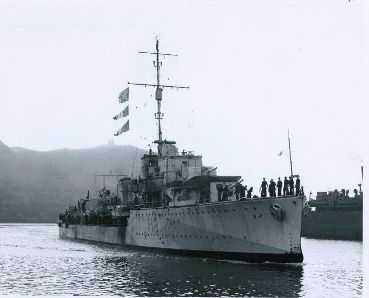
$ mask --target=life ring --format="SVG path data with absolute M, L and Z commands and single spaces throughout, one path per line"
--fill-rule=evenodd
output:
M 271 215 L 279 221 L 282 221 L 284 219 L 285 213 L 285 209 L 279 204 L 274 204 L 270 206 L 271 214 Z

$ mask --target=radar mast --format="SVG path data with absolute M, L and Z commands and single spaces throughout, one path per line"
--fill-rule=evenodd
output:
M 144 83 L 136 83 L 128 82 L 129 85 L 134 85 L 156 87 L 155 98 L 157 102 L 157 111 L 155 114 L 155 119 L 157 119 L 158 127 L 158 140 L 153 142 L 158 144 L 159 151 L 159 155 L 161 155 L 161 151 L 160 149 L 162 144 L 166 142 L 166 140 L 163 141 L 161 123 L 161 119 L 162 121 L 164 115 L 161 111 L 161 102 L 163 98 L 162 95 L 164 87 L 165 88 L 188 89 L 190 88 L 187 86 L 165 85 L 160 84 L 160 70 L 163 62 L 159 60 L 161 56 L 177 56 L 176 54 L 164 53 L 160 53 L 159 48 L 159 41 L 156 36 L 156 51 L 154 52 L 139 51 L 138 54 L 146 54 L 155 55 L 155 59 L 153 62 L 156 69 L 156 84 Z M 174 144 L 176 142 L 168 142 Z

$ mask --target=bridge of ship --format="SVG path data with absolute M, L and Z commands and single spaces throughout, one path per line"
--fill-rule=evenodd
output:
M 121 179 L 118 187 L 121 200 L 125 205 L 140 205 L 144 207 L 179 206 L 184 206 L 218 201 L 218 193 L 217 186 L 228 187 L 229 191 L 227 198 L 229 200 L 236 200 L 234 189 L 236 182 L 240 180 L 241 176 L 217 176 L 216 168 L 204 166 L 202 164 L 202 156 L 187 152 L 178 153 L 177 147 L 173 143 L 169 142 L 161 144 L 159 151 L 160 155 L 152 153 L 146 154 L 141 158 L 141 173 L 138 179 L 126 178 Z

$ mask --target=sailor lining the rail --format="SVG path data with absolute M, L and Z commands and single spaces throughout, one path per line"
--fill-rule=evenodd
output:
M 278 197 L 282 196 L 281 195 L 282 187 L 282 182 L 280 177 L 278 177 L 277 185 L 278 193 Z
M 293 176 L 290 176 L 289 183 L 289 195 L 294 195 L 294 183 Z
M 283 188 L 283 196 L 285 196 L 289 194 L 289 190 L 288 192 L 289 187 L 289 183 L 287 178 L 285 175 L 284 179 Z
M 269 184 L 269 186 L 264 177 L 259 191 L 261 192 L 261 198 L 263 198 L 267 197 L 267 190 L 268 188 L 270 198 L 271 197 L 276 197 L 276 187 L 278 190 L 278 197 L 282 196 L 282 184 L 283 186 L 283 196 L 294 195 L 298 196 L 299 195 L 303 195 L 304 193 L 303 188 L 301 185 L 301 183 L 299 175 L 294 176 L 290 176 L 290 178 L 284 177 L 284 182 L 283 184 L 279 176 L 278 180 L 276 184 L 273 179 L 271 179 Z M 296 177 L 296 183 L 295 185 L 294 178 L 295 177 Z M 249 191 L 247 197 L 250 198 L 251 194 L 249 197 Z
M 296 196 L 299 195 L 301 190 L 300 189 L 300 179 L 298 174 L 297 176 L 295 188 L 296 190 Z
M 266 197 L 267 195 L 267 190 L 268 184 L 265 179 L 264 177 L 261 185 L 261 197 Z
M 222 184 L 217 184 L 216 186 L 218 193 L 218 201 L 221 201 L 222 200 L 222 196 L 223 186 Z
M 247 191 L 247 198 L 252 198 L 252 195 L 253 187 L 249 187 L 251 188 Z
M 276 183 L 272 180 L 274 179 L 271 179 L 269 185 L 269 196 L 271 197 L 275 197 L 276 195 Z
M 247 186 L 243 186 L 241 182 L 237 182 L 235 186 L 235 190 L 236 198 L 237 200 L 241 200 L 245 199 L 246 196 Z

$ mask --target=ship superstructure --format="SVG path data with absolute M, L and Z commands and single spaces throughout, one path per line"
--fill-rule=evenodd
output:
M 78 205 L 70 208 L 60 216 L 59 231 L 61 237 L 98 241 L 143 248 L 158 249 L 177 254 L 253 261 L 303 262 L 301 247 L 301 218 L 305 195 L 260 198 L 255 196 L 251 198 L 241 194 L 237 191 L 242 176 L 225 176 L 217 175 L 217 168 L 203 165 L 201 156 L 189 151 L 178 152 L 175 141 L 163 139 L 161 125 L 162 116 L 161 109 L 161 101 L 164 88 L 188 88 L 188 87 L 160 85 L 160 55 L 172 55 L 159 53 L 159 41 L 156 40 L 156 52 L 140 52 L 155 55 L 155 63 L 157 78 L 156 84 L 138 83 L 128 83 L 134 85 L 154 86 L 157 103 L 157 110 L 155 117 L 158 122 L 157 152 L 150 151 L 141 157 L 141 171 L 138 177 L 124 177 L 119 180 L 116 193 L 103 189 L 97 199 L 81 199 Z

